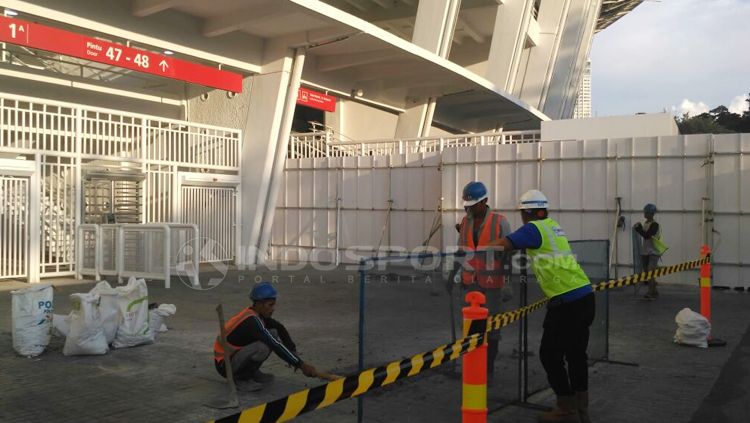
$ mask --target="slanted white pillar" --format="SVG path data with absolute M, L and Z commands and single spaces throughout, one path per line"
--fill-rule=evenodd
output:
M 263 73 L 252 77 L 249 110 L 243 134 L 241 181 L 241 248 L 237 265 L 249 265 L 261 263 L 266 257 L 277 196 L 288 145 L 297 93 L 304 60 L 304 49 L 299 49 L 295 52 L 283 46 L 270 46 L 266 52 L 267 60 L 263 67 Z
M 504 0 L 497 8 L 495 22 L 486 71 L 486 78 L 508 93 L 513 93 L 522 59 L 530 22 L 532 16 L 534 0 Z
M 460 7 L 461 0 L 430 0 L 419 2 L 412 39 L 413 43 L 445 58 L 449 55 Z M 399 116 L 396 129 L 395 138 L 427 137 L 429 134 L 435 109 L 436 98 L 417 98 L 411 97 L 406 100 L 406 111 Z
M 540 110 L 544 107 L 548 84 L 552 76 L 555 59 L 559 50 L 560 43 L 562 36 L 562 30 L 564 26 L 571 0 L 542 0 L 537 20 L 539 27 L 539 43 L 529 51 L 529 58 L 526 70 L 526 76 L 524 85 L 520 91 L 520 98 L 532 106 Z
M 562 31 L 559 47 L 556 55 L 548 90 L 544 97 L 542 111 L 552 119 L 567 119 L 572 118 L 580 78 L 590 51 L 595 29 L 599 14 L 602 0 L 570 0 Z

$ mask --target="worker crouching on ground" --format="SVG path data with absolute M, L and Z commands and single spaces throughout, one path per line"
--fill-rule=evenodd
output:
M 230 357 L 234 378 L 242 383 L 241 388 L 248 391 L 256 391 L 262 389 L 262 384 L 271 382 L 275 376 L 260 371 L 260 367 L 269 356 L 272 351 L 291 366 L 297 369 L 301 369 L 304 375 L 310 377 L 318 377 L 318 372 L 314 367 L 302 361 L 296 353 L 296 348 L 286 328 L 279 322 L 271 318 L 276 306 L 277 291 L 269 282 L 262 282 L 254 286 L 250 294 L 250 298 L 253 302 L 252 306 L 247 307 L 229 319 L 225 324 L 226 340 L 231 350 Z M 214 346 L 214 360 L 216 369 L 221 376 L 226 377 L 226 367 L 224 361 L 224 350 L 217 336 Z
M 468 254 L 462 265 L 462 280 L 464 289 L 468 291 L 480 291 L 485 295 L 490 316 L 502 313 L 502 303 L 510 300 L 512 295 L 509 286 L 506 287 L 503 269 L 506 254 L 500 250 L 481 251 L 489 247 L 490 243 L 510 233 L 510 225 L 507 219 L 502 214 L 492 211 L 488 205 L 488 194 L 487 189 L 483 183 L 474 181 L 467 184 L 464 188 L 462 196 L 466 213 L 461 222 L 456 227 L 459 233 L 459 243 L 462 250 Z M 499 331 L 494 331 L 489 334 L 488 345 L 488 379 L 492 382 L 494 374 L 494 362 L 498 354 L 500 335 Z
M 643 223 L 639 222 L 634 225 L 633 230 L 643 237 L 643 245 L 641 258 L 644 272 L 650 271 L 656 269 L 663 254 L 668 248 L 662 240 L 660 225 L 654 220 L 654 216 L 657 211 L 657 207 L 653 204 L 649 203 L 644 208 L 644 216 L 645 220 Z M 659 295 L 656 286 L 656 281 L 653 277 L 646 282 L 648 286 L 648 290 L 643 299 L 653 300 L 657 299 Z
M 544 321 L 540 352 L 540 358 L 551 386 L 557 397 L 557 407 L 539 416 L 539 422 L 590 422 L 588 414 L 588 378 L 587 349 L 589 337 L 589 328 L 593 321 L 595 313 L 595 299 L 589 279 L 576 261 L 564 232 L 558 223 L 548 217 L 548 201 L 544 194 L 537 190 L 530 190 L 521 197 L 519 207 L 524 225 L 516 231 L 492 243 L 507 250 L 526 249 L 531 261 L 531 266 L 543 292 L 549 300 Z

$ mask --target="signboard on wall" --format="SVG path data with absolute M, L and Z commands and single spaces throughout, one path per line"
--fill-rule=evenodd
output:
M 238 93 L 242 91 L 242 75 L 199 64 L 178 59 L 72 32 L 10 17 L 0 16 L 0 42 L 8 43 L 43 50 L 128 69 L 135 71 L 159 76 Z
M 297 104 L 329 112 L 335 112 L 336 108 L 336 97 L 332 96 L 305 88 L 300 87 L 298 93 Z

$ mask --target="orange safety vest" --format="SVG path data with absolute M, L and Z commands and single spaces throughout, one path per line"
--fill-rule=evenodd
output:
M 227 337 L 243 322 L 248 318 L 258 315 L 255 311 L 249 308 L 245 308 L 228 320 L 225 324 L 225 332 Z M 219 339 L 221 335 L 218 335 L 214 343 L 214 360 L 221 364 L 224 360 L 224 349 Z M 227 339 L 227 345 L 229 346 L 230 352 L 229 356 L 232 356 L 243 347 L 230 344 Z
M 501 214 L 488 210 L 479 229 L 479 239 L 475 246 L 473 231 L 474 220 L 465 215 L 461 223 L 459 242 L 461 247 L 468 255 L 463 267 L 462 278 L 464 284 L 469 285 L 477 281 L 482 288 L 500 288 L 504 287 L 503 265 L 499 251 L 490 253 L 482 251 L 491 242 L 503 236 L 500 222 L 505 217 Z M 481 251 L 474 253 L 477 249 Z

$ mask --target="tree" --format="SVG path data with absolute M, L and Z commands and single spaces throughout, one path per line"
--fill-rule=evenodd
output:
M 748 104 L 748 110 L 744 111 L 742 115 L 730 112 L 727 107 L 721 105 L 707 112 L 695 116 L 691 116 L 687 113 L 675 118 L 680 134 L 714 133 L 712 134 L 725 133 L 750 133 L 750 96 L 746 101 Z

